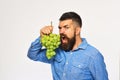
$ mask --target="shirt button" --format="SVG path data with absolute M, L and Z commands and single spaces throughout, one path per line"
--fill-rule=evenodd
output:
M 68 62 L 65 63 L 68 64 Z
M 81 66 L 82 65 L 78 65 L 79 69 Z
M 67 74 L 63 73 L 63 77 L 64 76 Z
M 74 54 L 72 52 L 69 54 Z

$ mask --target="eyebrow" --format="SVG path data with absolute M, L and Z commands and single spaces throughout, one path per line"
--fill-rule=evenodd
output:
M 65 25 L 63 26 L 64 28 L 68 26 L 69 25 Z M 59 29 L 62 27 L 58 26 Z

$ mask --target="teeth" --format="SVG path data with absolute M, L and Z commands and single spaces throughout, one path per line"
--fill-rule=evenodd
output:
M 65 36 L 62 36 L 62 38 L 65 38 Z
M 65 39 L 65 36 L 62 36 L 62 39 Z

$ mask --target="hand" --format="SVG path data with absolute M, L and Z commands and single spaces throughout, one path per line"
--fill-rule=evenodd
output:
M 52 33 L 53 29 L 53 26 L 47 26 L 43 27 L 40 31 L 40 37 L 42 37 L 44 35 L 50 35 L 48 34 Z

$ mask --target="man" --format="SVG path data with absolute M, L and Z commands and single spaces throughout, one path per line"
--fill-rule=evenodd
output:
M 51 59 L 47 59 L 46 54 L 46 49 L 44 49 L 42 48 L 41 39 L 43 35 L 47 35 L 53 32 L 53 27 L 51 26 L 47 26 L 43 27 L 40 31 L 40 37 L 35 40 L 31 45 L 28 52 L 28 57 L 33 60 L 35 61 L 39 61 L 51 64 L 52 73 L 53 77 L 53 80 L 108 80 L 108 76 L 106 68 L 102 54 L 95 48 L 89 44 L 87 42 L 85 38 L 81 38 L 80 34 L 81 32 L 82 22 L 81 18 L 77 13 L 73 12 L 66 12 L 60 17 L 59 22 L 60 20 L 59 24 L 58 29 L 59 27 L 59 31 L 61 43 L 59 47 L 54 51 L 56 51 L 56 55 Z

